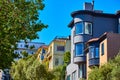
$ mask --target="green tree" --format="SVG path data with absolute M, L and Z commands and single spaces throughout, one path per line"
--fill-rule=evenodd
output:
M 45 25 L 41 22 L 39 18 L 38 18 L 40 13 L 39 13 L 40 11 L 38 10 L 43 10 L 44 6 L 45 6 L 43 2 L 43 0 L 0 0 L 0 68 L 9 68 L 14 57 L 18 57 L 13 53 L 14 49 L 16 49 L 16 42 L 17 42 L 21 40 L 28 40 L 28 39 L 30 40 L 38 38 L 37 32 L 42 30 L 42 29 L 47 27 L 47 25 Z
M 57 67 L 53 70 L 53 73 L 55 76 L 54 80 L 65 80 L 66 74 L 66 67 L 70 61 L 70 52 L 65 52 L 63 58 L 64 58 L 63 62 L 64 60 L 64 64 Z
M 21 54 L 23 58 L 27 57 L 28 55 L 29 54 L 25 51 L 24 50 Z
M 55 77 L 51 71 L 48 71 L 45 65 L 41 64 L 37 58 L 37 55 L 36 54 L 32 56 L 29 56 L 25 58 L 20 59 L 18 62 L 15 62 L 12 64 L 11 71 L 10 71 L 12 76 L 14 80 L 53 80 L 54 76 Z
M 67 65 L 70 61 L 71 57 L 70 52 L 65 52 L 64 57 L 64 64 L 66 64 Z

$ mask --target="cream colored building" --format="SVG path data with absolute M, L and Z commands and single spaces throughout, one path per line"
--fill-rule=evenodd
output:
M 45 54 L 44 62 L 47 62 L 48 66 L 48 69 L 51 70 L 55 67 L 61 65 L 63 65 L 64 61 L 63 63 L 63 57 L 64 53 L 69 51 L 69 53 L 71 48 L 70 45 L 70 38 L 67 38 L 57 37 L 49 44 L 48 49 L 48 51 L 46 55 Z
M 46 54 L 48 50 L 48 46 L 46 45 L 42 45 L 44 46 L 39 47 L 36 53 L 37 55 L 38 53 L 38 57 L 37 57 L 40 61 L 40 63 L 42 63 L 45 55 Z

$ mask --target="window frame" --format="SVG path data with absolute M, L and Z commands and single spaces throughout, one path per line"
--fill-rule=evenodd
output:
M 96 46 L 91 46 L 89 47 L 89 59 L 93 59 L 93 58 L 99 58 L 99 47 L 96 47 Z M 94 49 L 93 55 L 90 51 L 91 50 L 91 48 Z M 98 54 L 97 53 L 98 53 Z M 98 56 L 97 55 L 98 55 Z
M 58 44 L 56 51 L 61 51 L 64 52 L 65 50 L 65 46 L 59 46 Z M 60 48 L 62 48 L 58 50 L 58 47 Z M 61 49 L 63 48 L 63 50 Z
M 84 34 L 88 35 L 92 35 L 93 33 L 93 23 L 88 21 L 84 21 L 84 30 Z M 85 31 L 86 30 L 85 26 L 86 28 L 85 23 L 87 23 L 91 24 L 91 30 L 90 28 L 91 33 L 87 34 Z
M 75 35 L 84 34 L 88 35 L 92 35 L 93 33 L 93 23 L 89 21 L 81 21 L 76 23 L 75 24 Z M 91 23 L 92 27 L 91 25 L 91 33 L 90 34 L 86 34 L 85 31 L 85 23 Z M 77 23 L 82 23 L 82 32 L 81 33 L 77 33 L 76 30 L 76 24 L 79 24 Z
M 55 58 L 55 66 L 58 66 L 59 64 L 59 58 Z M 56 65 L 56 61 L 57 59 L 57 63 Z
M 104 55 L 105 51 L 104 53 L 105 50 L 104 49 L 104 43 L 102 43 L 101 46 L 101 55 Z
M 75 52 L 74 50 L 75 54 L 74 55 L 75 57 L 84 56 L 84 46 L 85 48 L 84 42 L 77 42 L 79 43 L 75 43 Z M 79 55 L 76 55 L 76 44 L 82 44 L 83 45 L 82 49 L 83 47 L 81 55 L 79 52 Z
M 77 74 L 75 70 L 72 74 L 72 80 L 76 80 Z
M 84 34 L 84 33 L 83 30 L 84 32 L 84 28 L 83 24 L 84 26 L 83 21 L 81 21 L 76 23 L 75 24 L 75 35 Z M 82 25 L 82 32 L 80 33 L 81 32 L 77 33 L 76 30 L 77 32 L 76 28 L 77 30 L 76 24 L 78 24 L 81 23 Z

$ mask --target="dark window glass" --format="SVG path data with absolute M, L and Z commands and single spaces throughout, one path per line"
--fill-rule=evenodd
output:
M 76 30 L 76 34 L 80 34 L 83 33 L 83 24 L 84 23 L 80 22 L 75 24 Z
M 41 60 L 45 59 L 44 58 L 43 54 L 42 56 L 41 54 Z
M 45 53 L 45 49 L 42 49 L 42 53 Z
M 101 51 L 102 53 L 100 54 L 104 55 L 104 43 L 102 43 L 101 47 Z
M 65 47 L 63 46 L 57 46 L 57 51 L 65 51 Z
M 57 58 L 55 58 L 55 65 L 57 66 L 59 63 L 59 59 Z
M 68 75 L 67 78 L 67 80 L 70 80 L 70 75 Z
M 83 43 L 76 43 L 75 46 L 75 56 L 82 56 L 83 54 L 84 47 Z
M 120 34 L 120 17 L 119 20 L 118 31 Z
M 22 49 L 22 44 L 20 46 Z
M 28 45 L 26 43 L 24 47 L 28 48 Z

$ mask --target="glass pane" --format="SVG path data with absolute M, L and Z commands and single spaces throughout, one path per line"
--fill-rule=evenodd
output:
M 119 20 L 118 31 L 120 34 L 120 17 Z
M 89 53 L 90 59 L 93 58 L 94 58 L 94 54 L 95 50 L 94 52 L 94 47 L 90 47 Z
M 86 22 L 85 23 L 85 34 L 92 34 L 92 23 Z
M 70 76 L 71 75 L 67 76 L 67 80 L 70 80 Z
M 72 80 L 76 80 L 76 71 L 72 73 Z
M 59 63 L 59 59 L 57 58 L 55 58 L 55 65 L 58 65 Z
M 79 78 L 82 78 L 82 65 L 79 65 Z
M 99 58 L 99 48 L 96 48 L 95 51 L 95 58 Z
M 77 43 L 75 46 L 75 56 L 79 56 L 83 54 L 83 43 Z
M 63 46 L 57 46 L 57 51 L 64 51 L 65 49 L 65 47 Z
M 76 34 L 83 33 L 83 24 L 84 23 L 80 22 L 75 24 L 76 28 Z
M 42 53 L 45 53 L 45 49 L 42 49 Z
M 101 49 L 102 52 L 102 55 L 104 55 L 104 43 L 102 43 L 101 47 L 102 51 Z

